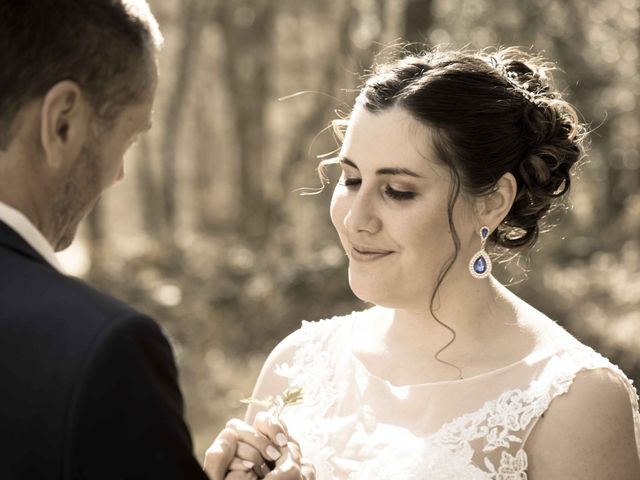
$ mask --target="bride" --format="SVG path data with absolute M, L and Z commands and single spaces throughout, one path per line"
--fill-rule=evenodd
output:
M 569 190 L 571 167 L 582 158 L 583 131 L 574 110 L 550 84 L 548 63 L 514 48 L 493 52 L 431 52 L 378 67 L 365 83 L 348 118 L 338 158 L 342 173 L 331 202 L 331 218 L 349 259 L 349 283 L 356 296 L 374 306 L 368 310 L 317 322 L 306 322 L 274 349 L 263 367 L 253 394 L 257 399 L 302 393 L 302 402 L 265 413 L 266 405 L 250 405 L 245 421 L 231 420 L 206 454 L 205 468 L 212 479 L 457 479 L 619 479 L 640 479 L 640 419 L 637 393 L 621 369 L 573 337 L 551 319 L 511 293 L 491 276 L 491 257 L 514 254 L 533 246 L 544 225 L 545 216 Z

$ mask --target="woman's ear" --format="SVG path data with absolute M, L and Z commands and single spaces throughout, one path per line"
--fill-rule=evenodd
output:
M 85 143 L 89 132 L 92 110 L 88 102 L 84 97 L 78 85 L 71 81 L 62 81 L 53 86 L 44 97 L 41 113 L 41 128 L 40 137 L 47 164 L 54 169 L 76 159 Z
M 486 195 L 477 198 L 476 205 L 476 213 L 481 226 L 486 225 L 493 231 L 502 222 L 509 212 L 514 201 L 517 191 L 517 183 L 515 177 L 510 173 L 505 173 L 497 182 L 493 191 Z

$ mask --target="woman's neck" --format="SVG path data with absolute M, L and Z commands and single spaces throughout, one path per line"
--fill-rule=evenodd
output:
M 428 303 L 423 310 L 413 309 L 376 307 L 371 314 L 355 323 L 351 346 L 352 351 L 373 373 L 398 385 L 412 384 L 474 376 L 517 362 L 547 342 L 544 332 L 549 326 L 546 317 L 520 299 L 494 279 L 469 284 L 451 282 L 455 289 L 442 285 L 439 300 L 434 302 L 435 317 L 429 312 Z
M 392 309 L 384 327 L 384 342 L 389 351 L 400 349 L 411 352 L 437 352 L 454 338 L 455 330 L 455 339 L 442 358 L 462 360 L 474 356 L 494 342 L 522 327 L 519 322 L 518 307 L 519 300 L 492 277 L 485 281 L 461 282 L 443 284 L 434 300 L 433 311 L 427 305 L 422 309 Z

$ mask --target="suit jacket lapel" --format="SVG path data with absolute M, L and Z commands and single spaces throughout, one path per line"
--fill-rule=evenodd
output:
M 5 248 L 16 252 L 24 256 L 44 264 L 53 268 L 38 252 L 34 249 L 17 233 L 6 224 L 0 220 L 0 248 Z

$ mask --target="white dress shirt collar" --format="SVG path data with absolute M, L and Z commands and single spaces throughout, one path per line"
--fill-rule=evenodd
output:
M 24 214 L 12 207 L 0 201 L 0 219 L 15 231 L 19 235 L 39 254 L 52 266 L 60 272 L 64 274 L 64 269 L 55 254 L 54 250 L 50 244 L 42 234 L 31 222 Z

